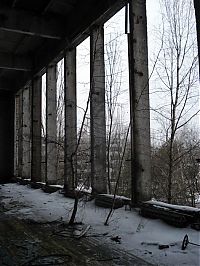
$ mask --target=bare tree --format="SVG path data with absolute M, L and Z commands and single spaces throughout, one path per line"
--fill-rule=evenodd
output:
M 196 116 L 199 111 L 197 108 L 198 102 L 198 94 L 197 90 L 198 74 L 197 67 L 198 61 L 196 41 L 194 13 L 192 0 L 187 1 L 183 0 L 178 1 L 174 0 L 162 0 L 161 4 L 164 9 L 162 16 L 163 31 L 162 40 L 163 45 L 158 60 L 156 67 L 157 81 L 159 85 L 156 89 L 159 89 L 160 103 L 154 111 L 158 113 L 166 128 L 165 133 L 166 141 L 168 149 L 167 154 L 167 181 L 168 179 L 167 190 L 168 195 L 167 198 L 169 204 L 172 200 L 172 188 L 174 169 L 174 162 L 176 158 L 175 145 L 177 132 L 192 120 Z
M 123 150 L 120 160 L 119 168 L 117 177 L 114 191 L 114 195 L 112 205 L 105 222 L 104 225 L 108 225 L 109 218 L 110 218 L 113 212 L 116 198 L 117 193 L 120 179 L 123 165 L 125 156 L 126 148 L 129 134 L 130 126 L 129 124 L 129 126 L 126 133 L 126 137 L 125 137 Z
M 56 110 L 57 116 L 57 169 L 58 183 L 63 184 L 64 172 L 64 109 L 64 60 L 62 60 L 58 63 L 57 68 L 58 73 L 57 76 L 57 106 Z
M 105 52 L 105 59 L 106 81 L 106 113 L 107 135 L 107 167 L 108 189 L 109 193 L 113 192 L 112 191 L 112 186 L 111 185 L 113 177 L 117 175 L 120 162 L 120 158 L 122 153 L 122 142 L 126 134 L 126 130 L 124 124 L 129 122 L 122 121 L 122 118 L 125 114 L 124 107 L 122 102 L 128 91 L 128 88 L 125 83 L 126 70 L 126 66 L 123 62 L 123 54 L 125 51 L 124 43 L 125 35 L 118 30 L 114 23 L 114 32 L 111 31 L 106 37 Z
M 199 157 L 200 147 L 199 130 L 192 128 L 192 129 L 185 126 L 182 131 L 177 134 L 176 139 L 173 144 L 174 159 L 173 164 L 173 170 L 172 191 L 171 189 L 172 199 L 173 203 L 180 204 L 184 204 L 188 205 L 195 206 L 195 198 L 199 193 L 199 185 L 200 185 L 198 180 L 199 168 L 197 161 Z M 170 141 L 162 143 L 161 145 L 154 145 L 152 148 L 152 180 L 153 196 L 159 200 L 166 201 L 168 194 L 168 186 L 167 188 L 169 166 L 168 165 L 168 153 Z

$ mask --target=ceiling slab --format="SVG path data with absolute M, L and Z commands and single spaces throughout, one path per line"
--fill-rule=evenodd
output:
M 97 24 L 103 24 L 107 20 L 126 4 L 126 0 L 74 0 L 42 0 L 38 1 L 32 0 L 1 0 L 0 5 L 0 89 L 12 90 L 14 93 L 30 82 L 31 78 L 35 76 L 44 74 L 47 66 L 52 62 L 57 63 L 64 55 L 65 50 L 76 46 L 87 37 L 90 35 L 92 27 Z
M 6 53 L 0 52 L 0 68 L 7 69 L 17 70 L 22 71 L 31 71 L 33 68 L 32 61 L 31 63 L 30 57 L 23 55 L 14 55 L 10 53 Z
M 45 17 L 43 16 L 36 15 L 31 12 L 29 12 L 22 10 L 16 10 L 3 7 L 0 6 L 0 29 L 3 30 L 12 32 L 17 33 L 29 35 L 33 36 L 37 36 L 45 38 L 56 39 L 60 40 L 64 37 L 64 33 L 63 24 L 62 20 L 57 19 L 52 16 Z

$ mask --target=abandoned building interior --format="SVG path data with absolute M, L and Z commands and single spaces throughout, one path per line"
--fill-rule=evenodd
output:
M 151 198 L 150 185 L 151 180 L 150 173 L 150 136 L 148 76 L 146 10 L 145 1 L 138 0 L 132 1 L 108 1 L 44 0 L 38 1 L 10 0 L 8 1 L 0 1 L 0 35 L 1 39 L 0 46 L 0 120 L 1 124 L 0 133 L 0 174 L 1 182 L 8 182 L 14 175 L 23 178 L 31 178 L 31 182 L 41 182 L 41 133 L 41 101 L 42 75 L 46 72 L 46 141 L 45 176 L 45 181 L 47 185 L 57 184 L 56 169 L 56 96 L 57 64 L 63 57 L 64 61 L 65 119 L 64 154 L 64 187 L 68 190 L 73 190 L 75 186 L 76 172 L 77 128 L 76 89 L 76 46 L 90 35 L 90 99 L 91 131 L 90 135 L 91 141 L 91 183 L 93 194 L 107 193 L 106 170 L 106 137 L 105 114 L 105 82 L 104 49 L 104 23 L 120 9 L 126 5 L 128 46 L 129 54 L 129 79 L 131 123 L 131 135 L 132 171 L 132 199 L 134 203 Z M 199 1 L 194 1 L 196 14 L 197 36 L 199 42 Z
M 80 142 L 80 138 L 77 133 L 77 75 L 76 52 L 77 46 L 90 36 L 90 89 L 88 101 L 90 105 L 90 157 L 89 161 L 90 169 L 90 184 L 93 196 L 108 193 L 106 155 L 106 131 L 104 37 L 104 24 L 121 9 L 125 9 L 125 31 L 127 35 L 128 51 L 130 112 L 131 164 L 131 207 L 141 202 L 151 200 L 151 164 L 149 88 L 147 29 L 146 0 L 42 0 L 38 1 L 30 0 L 0 0 L 0 184 L 26 180 L 33 186 L 40 183 L 44 187 L 51 187 L 62 184 L 64 192 L 69 194 L 74 192 L 78 185 L 77 180 L 77 152 Z M 63 179 L 58 181 L 57 170 L 57 151 L 58 147 L 57 118 L 57 87 L 58 77 L 57 72 L 59 60 L 63 60 L 64 92 L 63 175 Z M 45 73 L 46 102 L 45 139 L 42 130 L 42 78 Z M 200 54 L 200 0 L 194 0 L 198 47 L 198 51 Z M 122 256 L 124 260 L 123 265 L 132 265 L 133 261 Z M 97 264 L 68 264 L 71 265 L 114 265 L 112 264 Z M 138 260 L 137 265 L 149 265 L 148 263 Z M 151 206 L 144 205 L 144 211 L 148 212 Z M 15 222 L 20 232 L 20 224 L 17 219 Z M 69 242 L 73 246 L 76 250 L 76 244 Z M 57 264 L 41 264 L 37 265 L 58 265 Z M 0 263 L 1 261 L 2 251 L 0 251 Z M 18 265 L 6 263 L 2 265 Z M 30 263 L 21 265 L 36 265 Z M 39 227 L 38 231 L 43 230 Z

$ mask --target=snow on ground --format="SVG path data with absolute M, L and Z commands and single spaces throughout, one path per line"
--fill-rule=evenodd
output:
M 109 234 L 101 238 L 104 243 L 111 244 L 116 248 L 122 249 L 156 265 L 181 265 L 196 266 L 200 265 L 200 248 L 189 244 L 183 252 L 180 248 L 185 234 L 189 234 L 189 241 L 200 244 L 200 232 L 194 230 L 190 228 L 177 228 L 170 226 L 159 220 L 147 219 L 138 215 L 137 210 L 127 211 L 123 208 L 116 210 L 111 218 L 108 226 L 103 226 L 109 210 L 94 205 L 94 201 L 86 202 L 80 201 L 77 219 L 79 223 L 81 221 L 92 226 L 87 235 L 94 234 L 100 234 L 107 233 Z M 15 184 L 0 185 L 1 200 L 4 204 L 5 209 L 8 209 L 7 213 L 11 215 L 16 215 L 20 218 L 31 219 L 42 222 L 47 221 L 61 220 L 68 221 L 73 207 L 73 199 L 66 198 L 58 192 L 50 194 L 46 194 L 40 189 L 35 190 L 29 187 Z M 121 237 L 121 244 L 113 242 L 110 238 L 112 236 L 117 236 Z M 158 245 L 163 244 L 169 245 L 168 249 L 159 250 Z

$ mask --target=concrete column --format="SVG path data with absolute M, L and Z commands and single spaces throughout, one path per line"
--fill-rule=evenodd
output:
M 130 2 L 130 23 L 129 46 L 129 65 L 130 87 L 130 105 L 131 127 L 132 162 L 132 197 L 133 203 L 137 204 L 141 201 L 148 200 L 151 198 L 151 178 L 150 155 L 150 119 L 149 96 L 148 67 L 147 33 L 146 6 L 146 0 L 135 0 Z
M 32 121 L 31 132 L 32 138 L 31 167 L 31 181 L 36 182 L 42 181 L 41 180 L 41 99 L 42 83 L 42 79 L 41 77 L 37 77 L 33 79 L 32 84 Z
M 77 168 L 76 156 L 77 136 L 77 121 L 76 98 L 76 49 L 67 51 L 64 60 L 64 70 L 65 92 L 65 159 L 64 157 L 65 165 L 65 173 L 64 186 L 66 190 L 70 190 L 74 188 L 76 184 Z
M 25 178 L 30 178 L 31 174 L 31 129 L 30 131 L 31 125 L 31 110 L 30 105 L 31 107 L 30 100 L 30 87 L 27 87 L 23 89 L 22 94 L 22 106 L 23 110 L 22 115 L 23 120 L 22 123 L 22 144 L 23 148 L 22 161 L 22 177 Z
M 194 0 L 194 5 L 195 11 L 196 21 L 197 37 L 198 52 L 199 62 L 199 79 L 200 77 L 200 1 L 198 0 Z
M 0 163 L 0 182 L 10 181 L 8 180 L 13 177 L 14 173 L 14 124 L 15 102 L 15 96 L 11 92 L 5 91 L 0 91 Z
M 46 183 L 49 184 L 56 184 L 57 180 L 57 148 L 56 144 L 57 138 L 57 128 L 56 124 L 57 120 L 57 110 L 56 112 L 57 104 L 56 94 L 57 89 L 56 85 L 57 75 L 57 66 L 55 63 L 54 65 L 50 65 L 47 69 L 46 74 Z
M 103 26 L 98 26 L 93 29 L 91 34 L 90 53 L 91 56 L 90 61 L 91 66 L 90 77 L 90 81 L 91 87 L 90 91 L 91 95 L 90 107 L 91 129 L 91 180 L 93 193 L 107 193 L 106 168 L 106 135 L 105 102 L 105 77 L 104 54 L 104 31 Z
M 15 128 L 14 133 L 14 144 L 15 142 L 14 147 L 14 175 L 17 176 L 18 176 L 18 138 L 19 122 L 19 96 L 17 93 L 15 96 L 15 111 L 14 124 Z
M 14 158 L 14 174 L 15 176 L 19 176 L 19 168 L 18 157 L 19 141 L 19 104 L 20 98 L 19 100 L 19 96 L 18 92 L 15 96 L 15 129 L 14 136 L 15 140 L 14 151 L 15 155 L 14 156 L 15 160 Z
M 23 161 L 23 93 L 21 89 L 18 93 L 19 97 L 18 95 L 18 176 L 21 177 L 22 177 Z

